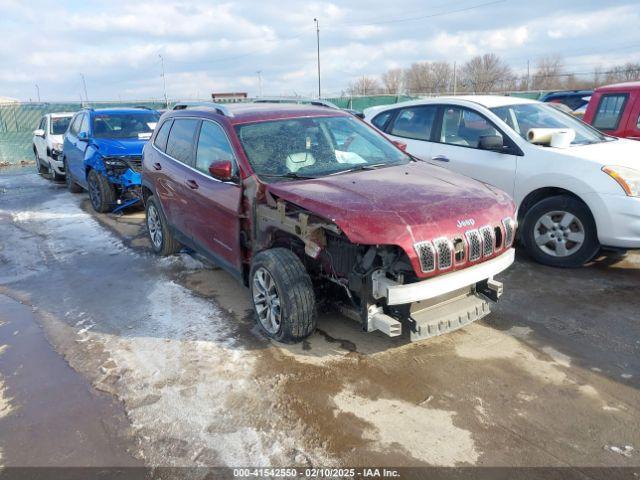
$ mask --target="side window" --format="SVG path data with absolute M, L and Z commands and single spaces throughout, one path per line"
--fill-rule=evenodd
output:
M 173 121 L 169 119 L 163 123 L 158 131 L 154 140 L 154 145 L 160 150 L 164 152 L 166 148 L 170 129 Z
M 82 120 L 83 114 L 77 114 L 72 123 L 70 131 L 72 134 L 77 135 L 79 131 L 80 127 L 80 124 Z
M 408 138 L 422 140 L 430 140 L 436 112 L 437 106 L 418 106 L 402 109 L 396 117 L 389 133 L 393 135 Z
M 372 119 L 372 124 L 378 128 L 378 129 L 383 130 L 384 127 L 389 118 L 393 112 L 392 110 L 390 111 L 382 112 Z
M 452 106 L 444 108 L 440 141 L 441 143 L 476 148 L 478 147 L 479 141 L 482 136 L 496 135 L 502 136 L 492 123 L 481 115 L 471 110 L 465 108 Z
M 593 120 L 593 126 L 598 129 L 605 130 L 614 130 L 617 128 L 628 97 L 628 94 L 604 94 L 601 98 Z
M 46 132 L 46 117 L 42 117 L 42 118 L 38 127 L 38 129 L 45 130 Z
M 208 168 L 212 162 L 222 160 L 230 160 L 234 163 L 234 157 L 232 148 L 224 131 L 218 124 L 208 121 L 203 121 L 198 141 L 197 147 L 195 167 L 196 169 L 208 174 Z
M 84 132 L 88 133 L 89 131 L 89 116 L 88 114 L 84 114 L 82 118 L 82 122 L 81 123 L 79 132 Z
M 199 121 L 195 119 L 175 119 L 169 133 L 166 149 L 166 154 L 183 163 L 187 164 L 191 164 L 191 155 L 195 132 Z

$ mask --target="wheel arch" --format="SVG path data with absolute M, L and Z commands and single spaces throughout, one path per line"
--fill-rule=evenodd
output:
M 523 221 L 526 214 L 533 206 L 543 199 L 555 196 L 563 195 L 571 197 L 581 202 L 586 206 L 593 217 L 593 214 L 588 204 L 578 195 L 571 191 L 561 187 L 542 187 L 532 191 L 526 195 L 520 203 L 518 210 L 518 222 L 520 223 Z

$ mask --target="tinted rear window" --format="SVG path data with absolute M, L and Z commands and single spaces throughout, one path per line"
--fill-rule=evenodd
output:
M 389 133 L 393 135 L 408 138 L 422 140 L 429 140 L 431 135 L 431 131 L 433 124 L 437 107 L 433 106 L 422 106 L 403 109 L 397 116 Z
M 50 127 L 50 133 L 56 135 L 60 135 L 65 133 L 69 124 L 71 120 L 71 117 L 52 117 Z
M 166 154 L 186 164 L 191 164 L 191 156 L 195 133 L 199 120 L 193 119 L 175 119 L 172 126 L 167 141 Z
M 628 95 L 626 94 L 606 94 L 601 97 L 593 122 L 593 126 L 602 130 L 615 130 L 618 126 Z
M 164 152 L 167 145 L 167 141 L 172 122 L 172 120 L 166 120 L 161 126 L 156 136 L 154 141 L 154 145 L 159 149 Z

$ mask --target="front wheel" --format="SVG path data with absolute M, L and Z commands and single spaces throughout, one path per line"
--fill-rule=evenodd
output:
M 88 190 L 92 206 L 96 212 L 103 213 L 110 211 L 114 206 L 116 199 L 116 193 L 113 185 L 109 183 L 108 179 L 94 170 L 90 170 L 88 177 Z
M 563 195 L 546 198 L 534 205 L 525 215 L 522 230 L 522 237 L 523 243 L 529 254 L 539 263 L 559 267 L 580 267 L 594 257 L 599 250 L 600 246 L 598 241 L 595 222 L 587 206 L 579 200 L 573 197 Z
M 36 165 L 37 173 L 41 175 L 45 174 L 47 173 L 47 169 L 43 166 L 36 149 L 34 147 L 34 153 Z
M 267 335 L 275 340 L 286 343 L 297 343 L 312 334 L 316 327 L 316 309 L 315 296 L 311 280 L 304 266 L 298 257 L 289 250 L 281 248 L 275 248 L 258 253 L 252 263 L 250 274 L 250 286 L 258 325 Z

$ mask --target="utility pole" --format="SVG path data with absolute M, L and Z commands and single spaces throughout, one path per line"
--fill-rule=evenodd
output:
M 319 31 L 319 22 L 317 18 L 313 18 L 316 25 L 317 43 L 317 61 L 318 83 L 318 98 L 321 99 L 321 79 L 320 58 L 320 54 Z
M 160 54 L 158 55 L 161 61 L 161 68 L 162 72 L 161 75 L 163 82 L 163 91 L 165 103 L 165 108 L 168 108 L 168 100 L 166 90 L 166 84 L 165 73 L 163 56 Z
M 82 80 L 84 92 L 85 97 L 85 101 L 86 101 L 88 105 L 89 102 L 87 92 L 87 90 L 85 78 L 83 74 L 81 72 L 80 75 Z
M 262 97 L 263 95 L 262 81 L 262 77 L 261 75 L 262 71 L 260 70 L 257 71 L 257 72 L 259 88 L 259 96 Z
M 39 86 L 37 85 L 39 84 L 35 84 L 35 87 L 37 91 L 37 95 L 38 103 L 40 103 L 41 102 Z
M 453 94 L 455 97 L 457 90 L 457 65 L 455 61 L 454 60 L 453 69 Z

